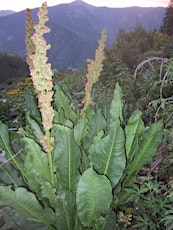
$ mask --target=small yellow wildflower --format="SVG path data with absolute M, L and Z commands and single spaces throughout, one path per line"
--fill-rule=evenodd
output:
M 25 77 L 25 84 L 28 85 L 33 85 L 32 78 L 31 77 L 27 77 L 26 79 Z
M 17 89 L 15 89 L 13 90 L 8 92 L 7 95 L 20 95 L 25 93 Z

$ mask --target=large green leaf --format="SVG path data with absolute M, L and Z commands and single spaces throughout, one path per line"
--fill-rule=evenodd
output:
M 24 184 L 23 180 L 21 176 L 17 170 L 9 164 L 5 164 L 1 166 L 0 167 L 0 182 L 2 182 L 4 184 L 9 185 L 13 185 L 14 187 L 23 186 Z
M 126 154 L 127 158 L 133 158 L 130 153 L 134 150 L 134 147 L 135 141 L 138 141 L 138 136 L 141 135 L 144 130 L 144 124 L 142 120 L 142 113 L 138 110 L 136 110 L 129 119 L 128 122 L 128 123 L 125 128 L 126 141 L 125 145 L 126 149 Z
M 57 192 L 55 187 L 53 187 L 51 183 L 47 181 L 45 181 L 41 184 L 40 188 L 41 188 L 40 195 L 39 199 L 40 198 L 42 197 L 44 201 L 44 198 L 49 200 L 49 203 L 51 207 L 55 209 L 57 206 L 57 194 L 56 194 Z
M 23 144 L 24 142 L 26 156 L 25 161 L 25 169 L 27 174 L 27 170 L 30 174 L 31 171 L 34 176 L 40 176 L 44 178 L 45 180 L 50 181 L 50 176 L 48 162 L 48 157 L 46 153 L 42 151 L 41 146 L 36 142 L 32 139 L 27 137 L 23 137 L 22 140 Z
M 109 134 L 97 142 L 95 140 L 94 142 L 90 149 L 91 153 L 89 157 L 95 169 L 101 174 L 103 174 L 107 176 L 110 180 L 113 187 L 117 184 L 121 177 L 123 173 L 125 167 L 126 161 L 124 145 L 125 143 L 124 133 L 121 127 L 120 128 L 120 124 L 119 120 L 114 121 L 116 122 L 111 123 L 110 128 Z
M 22 168 L 20 164 L 17 160 L 16 157 L 18 153 L 16 155 L 12 148 L 10 137 L 9 131 L 7 126 L 0 121 L 0 148 L 5 151 L 5 157 L 7 160 L 11 160 L 10 162 L 14 163 L 14 165 L 22 174 L 22 175 L 26 177 L 26 175 Z
M 80 172 L 82 173 L 88 168 L 90 163 L 87 153 L 82 149 L 81 150 L 81 161 Z
M 73 193 L 70 191 L 64 190 L 59 192 L 57 196 L 57 206 L 55 210 L 56 219 L 55 221 L 55 225 L 56 229 L 67 230 L 72 230 L 76 229 L 74 227 L 76 219 L 76 206 L 75 197 Z
M 4 186 L 0 186 L 0 198 L 1 196 L 0 202 L 0 206 L 9 206 L 13 208 L 17 211 L 19 215 L 23 216 L 23 217 L 31 220 L 34 221 L 42 223 L 46 226 L 50 226 L 52 223 L 54 218 L 54 214 L 52 210 L 48 208 L 47 209 L 43 209 L 39 203 L 36 197 L 33 193 L 29 192 L 24 188 L 17 188 L 14 192 L 10 187 Z
M 37 105 L 37 102 L 33 95 L 30 91 L 26 89 L 25 92 L 25 96 L 24 94 L 25 98 L 26 108 L 27 113 L 36 119 L 40 121 L 41 121 L 41 115 L 39 109 Z
M 55 167 L 58 172 L 59 181 L 64 188 L 71 190 L 75 190 L 79 179 L 80 174 L 79 173 L 79 169 L 81 157 L 81 153 L 79 148 L 76 142 L 75 141 L 73 133 L 71 129 L 67 127 L 60 125 L 55 125 L 54 127 L 55 137 L 54 158 L 54 163 Z
M 96 135 L 102 130 L 106 127 L 107 123 L 106 125 L 106 121 L 101 110 L 100 109 L 96 109 L 98 110 L 96 111 L 93 118 L 91 119 L 90 120 L 90 128 L 89 132 L 92 139 L 95 135 Z
M 2 214 L 4 222 L 6 223 L 1 229 L 1 230 L 5 230 L 9 229 L 14 230 L 34 230 L 32 229 L 41 230 L 48 230 L 49 228 L 48 226 L 44 225 L 45 224 L 39 222 L 35 222 L 25 218 L 20 215 L 18 215 L 16 211 L 13 209 L 8 207 L 8 208 L 1 209 Z
M 111 103 L 110 112 L 111 118 L 111 122 L 116 121 L 116 119 L 120 119 L 121 123 L 123 122 L 123 117 L 122 113 L 123 109 L 122 94 L 122 92 L 121 88 L 117 82 L 116 87 L 114 91 L 113 99 Z
M 67 91 L 62 90 L 62 88 L 58 85 L 56 85 L 55 88 L 55 93 L 54 97 L 55 101 L 55 109 L 56 107 L 57 111 L 59 111 L 63 110 L 64 112 L 64 116 L 65 114 L 66 119 L 69 119 L 73 121 L 75 119 L 76 115 L 73 109 L 72 108 L 71 104 L 71 100 L 69 96 L 68 95 Z
M 84 113 L 78 121 L 75 127 L 74 128 L 74 136 L 77 143 L 79 145 L 82 139 L 87 135 L 88 131 L 88 119 L 86 118 L 86 114 Z
M 39 143 L 40 143 L 40 141 L 44 134 L 43 133 L 38 123 L 33 119 L 28 115 L 30 114 L 27 114 L 26 117 L 27 123 L 26 127 L 26 131 L 30 132 L 29 133 L 29 136 L 33 137 L 34 135 L 34 139 Z
M 15 154 L 12 149 L 11 146 L 10 140 L 8 127 L 4 124 L 1 121 L 0 123 L 0 148 L 5 151 L 5 155 L 6 159 L 8 159 L 12 157 L 14 154 L 15 156 Z
M 109 208 L 112 201 L 112 190 L 111 185 L 107 177 L 106 176 L 97 174 L 93 169 L 94 168 L 89 168 L 84 172 L 79 181 L 77 188 L 76 200 L 77 204 L 77 213 L 82 224 L 85 226 L 91 227 L 102 214 L 104 214 L 108 213 Z
M 117 220 L 117 218 L 116 214 L 113 210 L 112 208 L 106 217 L 105 225 L 104 226 L 103 230 L 108 230 L 115 229 L 115 227 L 117 222 L 116 218 Z
M 83 148 L 88 151 L 93 141 L 93 138 L 102 130 L 106 128 L 106 121 L 101 110 L 99 109 L 98 108 L 96 112 L 90 107 L 88 107 L 86 113 L 86 115 L 88 119 L 88 135 L 82 140 Z
M 138 147 L 138 148 L 135 149 L 133 155 L 134 156 L 132 161 L 128 164 L 127 169 L 127 174 L 123 180 L 123 186 L 128 187 L 126 186 L 130 185 L 132 178 L 133 180 L 133 175 L 143 168 L 143 166 L 151 161 L 157 149 L 161 143 L 163 135 L 162 126 L 162 121 L 158 121 L 150 125 L 150 127 L 147 127 L 144 133 L 143 132 L 142 140 Z

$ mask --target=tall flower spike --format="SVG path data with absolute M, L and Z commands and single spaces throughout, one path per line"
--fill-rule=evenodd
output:
M 47 62 L 48 58 L 47 57 L 47 50 L 51 47 L 44 38 L 44 34 L 50 32 L 50 29 L 44 24 L 48 21 L 47 12 L 48 14 L 46 1 L 39 10 L 38 15 L 39 20 L 38 24 L 34 25 L 35 30 L 33 35 L 32 35 L 31 39 L 35 47 L 33 52 L 29 50 L 28 56 L 30 71 L 35 89 L 37 94 L 38 100 L 38 106 L 39 106 L 42 118 L 42 123 L 44 128 L 45 134 L 40 141 L 42 145 L 48 154 L 50 173 L 51 183 L 54 187 L 55 180 L 54 179 L 54 170 L 52 152 L 52 144 L 53 140 L 50 134 L 50 131 L 53 125 L 54 114 L 54 110 L 51 104 L 53 97 L 53 84 L 52 79 L 53 73 L 51 69 L 51 64 Z M 31 34 L 31 30 L 29 30 L 28 34 Z
M 91 104 L 92 102 L 92 97 L 91 95 L 93 84 L 98 81 L 98 79 L 103 68 L 103 64 L 102 63 L 104 59 L 104 51 L 107 34 L 107 32 L 105 28 L 102 32 L 101 39 L 98 41 L 99 45 L 97 50 L 96 51 L 95 56 L 95 60 L 89 59 L 86 60 L 90 63 L 87 66 L 87 68 L 88 72 L 86 76 L 87 80 L 87 82 L 85 85 L 85 96 L 82 102 L 84 105 L 82 112 L 82 113 L 86 110 L 87 106 Z
M 35 46 L 31 38 L 32 34 L 33 36 L 34 28 L 34 21 L 31 15 L 31 9 L 26 9 L 26 25 L 25 23 L 26 30 L 25 41 L 27 53 L 27 58 L 26 60 L 28 65 L 30 69 L 33 69 L 33 63 L 31 58 L 30 55 L 35 53 Z
M 39 106 L 42 116 L 42 123 L 45 131 L 51 129 L 52 127 L 53 120 L 54 116 L 54 111 L 52 105 L 51 107 L 51 102 L 53 99 L 53 92 L 52 90 L 53 86 L 52 79 L 53 73 L 51 69 L 51 64 L 46 62 L 48 59 L 46 55 L 47 55 L 47 50 L 51 47 L 50 45 L 46 43 L 46 41 L 43 36 L 46 33 L 50 32 L 50 29 L 44 24 L 48 21 L 47 12 L 48 14 L 47 8 L 47 4 L 45 1 L 40 9 L 38 13 L 39 23 L 34 26 L 35 32 L 31 38 L 35 46 L 35 52 L 34 54 L 30 54 L 29 56 L 32 60 L 33 66 L 30 70 L 34 86 L 36 90 L 38 97 L 38 102 Z

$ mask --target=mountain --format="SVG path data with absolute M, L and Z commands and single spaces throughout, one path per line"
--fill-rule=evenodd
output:
M 48 42 L 52 47 L 48 52 L 49 60 L 52 64 L 53 68 L 56 68 L 65 70 L 69 67 L 78 68 L 82 68 L 86 59 L 89 58 L 93 58 L 96 49 L 98 45 L 98 38 L 99 40 L 103 28 L 107 28 L 108 34 L 107 45 L 111 45 L 115 40 L 118 29 L 123 28 L 127 31 L 133 28 L 138 21 L 140 23 L 148 30 L 158 29 L 161 25 L 165 12 L 165 8 L 160 7 L 152 8 L 131 7 L 127 8 L 119 8 L 97 7 L 88 4 L 82 1 L 78 0 L 68 4 L 61 4 L 48 8 L 49 20 L 47 24 L 51 29 L 51 32 L 45 36 Z M 26 55 L 26 51 L 24 42 L 25 32 L 25 19 L 26 21 L 25 11 L 23 11 L 4 17 L 0 17 L 0 52 L 7 52 L 19 55 L 24 57 Z M 38 8 L 32 10 L 33 18 L 37 21 L 37 16 Z
M 10 15 L 15 13 L 15 11 L 7 10 L 0 10 L 0 17 Z

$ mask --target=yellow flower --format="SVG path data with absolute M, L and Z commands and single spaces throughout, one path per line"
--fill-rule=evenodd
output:
M 17 89 L 15 89 L 13 90 L 8 92 L 7 95 L 16 95 L 23 94 L 25 93 Z
M 32 78 L 31 77 L 27 77 L 26 79 L 25 77 L 25 84 L 28 85 L 33 85 Z

